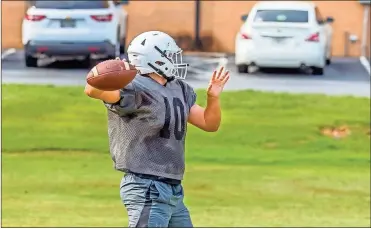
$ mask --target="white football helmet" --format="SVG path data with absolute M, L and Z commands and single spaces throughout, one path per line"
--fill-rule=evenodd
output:
M 134 38 L 129 45 L 127 50 L 129 63 L 135 66 L 138 71 L 143 74 L 155 73 L 169 80 L 173 80 L 174 78 L 185 79 L 187 72 L 188 64 L 182 62 L 182 49 L 178 47 L 174 39 L 166 33 L 158 31 L 149 31 L 141 34 Z

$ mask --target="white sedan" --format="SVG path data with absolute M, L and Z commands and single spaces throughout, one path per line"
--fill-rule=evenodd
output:
M 323 75 L 325 65 L 331 63 L 331 49 L 332 29 L 330 24 L 334 19 L 330 17 L 325 19 L 321 16 L 317 7 L 313 3 L 307 2 L 280 2 L 258 2 L 252 9 L 249 14 L 242 17 L 244 23 L 241 28 L 236 37 L 235 48 L 235 63 L 240 73 L 244 73 L 248 72 L 250 66 L 280 68 L 311 68 L 314 75 Z

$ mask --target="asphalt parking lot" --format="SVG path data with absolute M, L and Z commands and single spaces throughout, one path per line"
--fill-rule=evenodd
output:
M 350 95 L 355 96 L 370 97 L 370 76 L 361 64 L 358 58 L 334 58 L 331 65 L 326 67 L 324 76 L 315 76 L 306 74 L 297 70 L 281 69 L 260 70 L 252 74 L 241 74 L 237 73 L 234 64 L 233 56 L 227 57 L 227 64 L 225 58 L 213 57 L 186 56 L 185 60 L 195 67 L 191 68 L 187 78 L 187 82 L 196 88 L 206 88 L 212 72 L 217 66 L 226 64 L 227 69 L 229 69 L 232 77 L 225 90 L 235 90 L 252 89 L 256 90 L 295 93 L 321 93 L 331 95 Z M 40 68 L 27 68 L 24 66 L 23 53 L 22 49 L 15 52 L 2 58 L 2 83 L 33 84 L 74 85 L 78 86 L 85 84 L 85 77 L 90 68 L 82 68 L 77 61 L 60 61 L 42 60 Z

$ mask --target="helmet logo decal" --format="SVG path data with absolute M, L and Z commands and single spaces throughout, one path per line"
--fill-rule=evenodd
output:
M 162 56 L 163 57 L 164 57 L 170 61 L 171 62 L 173 61 L 167 57 L 166 53 L 162 51 L 156 46 L 154 47 Z
M 160 66 L 164 65 L 165 63 L 160 61 L 156 61 L 155 63 Z

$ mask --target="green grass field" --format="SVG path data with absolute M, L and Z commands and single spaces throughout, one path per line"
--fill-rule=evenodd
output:
M 370 137 L 366 134 L 370 127 L 370 98 L 330 97 L 319 95 L 292 95 L 242 91 L 224 93 L 222 98 L 223 112 L 223 125 L 218 133 L 205 133 L 189 125 L 186 152 L 187 163 L 184 184 L 187 204 L 196 227 L 264 227 L 280 226 L 313 227 L 370 226 Z M 122 174 L 114 170 L 108 151 L 106 112 L 101 102 L 86 98 L 81 87 L 24 86 L 4 85 L 2 93 L 2 227 L 127 227 L 127 215 L 119 196 L 119 185 Z M 321 135 L 318 128 L 324 125 L 344 125 L 351 127 L 351 135 L 343 139 L 334 139 Z M 200 105 L 205 103 L 204 91 L 198 91 Z

